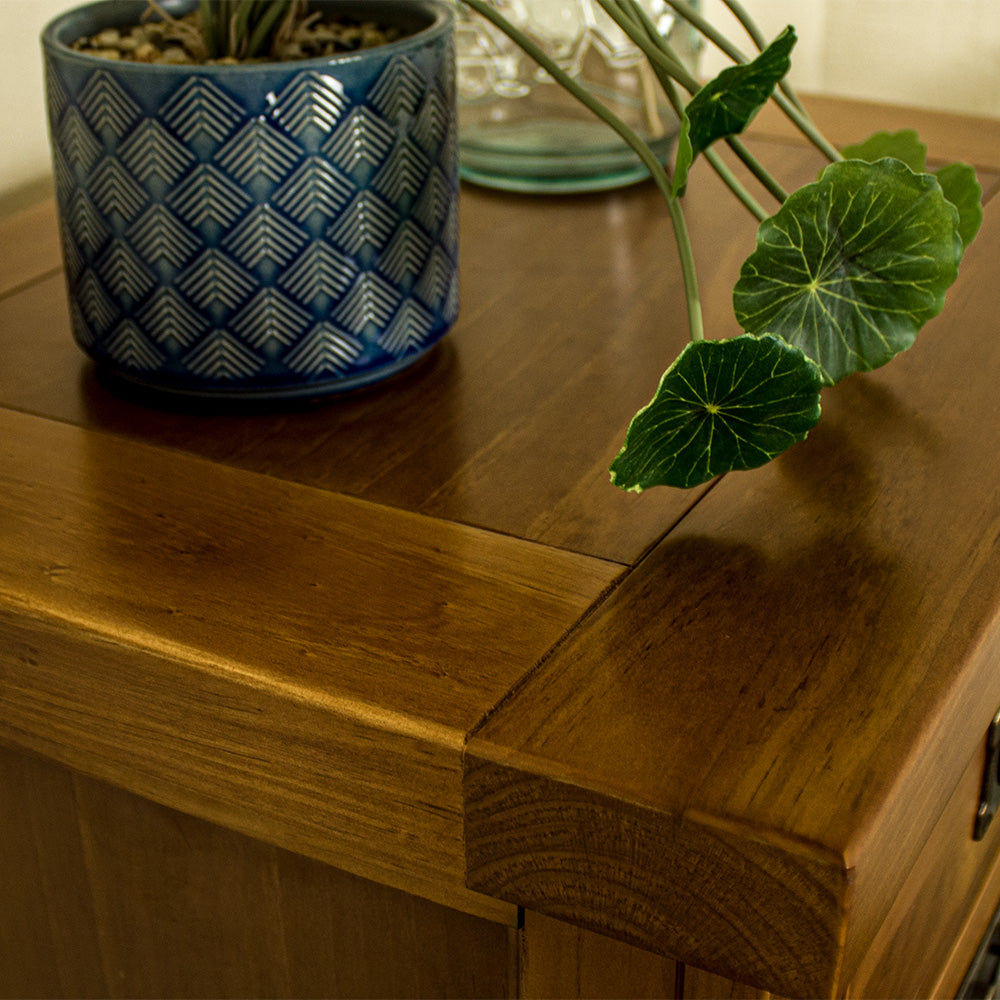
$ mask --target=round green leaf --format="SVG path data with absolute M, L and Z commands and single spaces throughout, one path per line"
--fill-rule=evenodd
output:
M 942 188 L 945 198 L 955 206 L 959 213 L 958 232 L 966 249 L 977 235 L 983 219 L 983 211 L 981 202 L 982 190 L 973 167 L 963 163 L 952 163 L 933 172 Z M 850 159 L 861 159 L 871 163 L 888 156 L 902 161 L 916 173 L 926 171 L 927 149 L 914 130 L 902 130 L 894 133 L 884 132 L 876 133 L 862 143 L 845 147 L 842 151 L 844 157 Z
M 947 200 L 957 208 L 959 215 L 958 231 L 964 247 L 968 247 L 976 236 L 983 220 L 982 191 L 974 167 L 964 163 L 952 163 L 934 172 L 937 179 Z
M 613 484 L 636 493 L 656 484 L 690 488 L 728 471 L 750 469 L 764 464 L 807 435 L 820 418 L 821 373 L 799 350 L 776 338 L 743 336 L 723 341 L 702 341 L 690 343 L 663 376 L 653 400 L 633 417 L 623 448 L 610 467 Z
M 914 172 L 924 172 L 926 168 L 927 149 L 915 130 L 908 129 L 892 133 L 886 131 L 875 133 L 862 143 L 846 146 L 841 151 L 844 159 L 860 159 L 871 163 L 888 156 L 902 161 Z
M 871 163 L 854 159 L 829 165 L 817 181 L 790 195 L 777 214 L 759 226 L 756 251 L 746 260 L 734 290 L 734 308 L 742 328 L 752 334 L 772 333 L 795 345 L 820 366 L 826 384 L 832 384 L 855 372 L 875 369 L 911 346 L 920 328 L 943 309 L 946 291 L 956 278 L 963 248 L 957 232 L 958 214 L 932 175 L 915 173 L 899 160 L 887 158 Z

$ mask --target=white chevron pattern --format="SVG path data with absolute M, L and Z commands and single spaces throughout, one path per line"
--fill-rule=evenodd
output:
M 310 324 L 310 316 L 289 298 L 271 287 L 260 292 L 231 322 L 231 327 L 250 345 L 259 348 L 273 342 L 287 346 L 299 339 Z
M 393 59 L 387 66 L 369 94 L 369 100 L 385 118 L 395 122 L 405 116 L 412 116 L 420 104 L 426 85 L 424 76 L 408 57 L 402 56 Z
M 80 97 L 79 105 L 92 128 L 96 131 L 108 130 L 118 138 L 122 138 L 141 113 L 141 109 L 123 87 L 113 79 L 109 73 L 100 70 L 91 77 Z
M 157 122 L 146 118 L 121 147 L 119 153 L 122 160 L 136 178 L 144 182 L 156 176 L 166 183 L 173 184 L 194 161 L 194 157 L 189 150 Z
M 412 130 L 412 135 L 425 151 L 429 153 L 443 142 L 448 133 L 450 118 L 446 101 L 436 89 L 429 89 L 416 117 Z
M 347 103 L 342 82 L 333 76 L 318 72 L 301 74 L 275 98 L 269 115 L 293 135 L 300 138 L 311 126 L 325 133 L 331 132 L 343 113 Z
M 188 347 L 208 328 L 208 324 L 201 315 L 193 310 L 180 295 L 171 288 L 161 288 L 150 298 L 137 315 L 144 328 L 157 342 L 165 343 L 172 339 L 184 347 Z
M 70 167 L 83 173 L 89 173 L 101 153 L 101 145 L 76 107 L 72 107 L 64 116 L 57 133 L 58 144 L 63 156 Z
M 300 155 L 298 146 L 260 118 L 255 118 L 222 147 L 215 159 L 221 168 L 229 175 L 244 185 L 258 177 L 264 177 L 275 183 L 281 182 L 295 165 Z
M 189 143 L 197 136 L 202 135 L 217 142 L 223 142 L 243 116 L 242 107 L 204 77 L 193 76 L 179 89 L 161 111 L 161 118 L 184 140 Z
M 435 311 L 441 311 L 451 292 L 452 279 L 455 269 L 450 259 L 439 246 L 435 246 L 425 260 L 425 264 L 419 280 L 415 287 L 415 292 L 424 303 Z
M 375 189 L 392 203 L 398 204 L 408 197 L 414 197 L 420 192 L 427 178 L 430 168 L 428 159 L 414 142 L 404 139 L 395 146 L 374 180 Z
M 83 272 L 86 266 L 82 251 L 68 228 L 68 220 L 63 220 L 60 225 L 60 233 L 63 250 L 63 257 L 66 273 L 71 283 L 75 283 Z
M 274 203 L 298 222 L 303 222 L 315 212 L 331 217 L 337 213 L 350 197 L 354 189 L 354 185 L 323 160 L 317 157 L 310 157 L 276 193 L 273 198 Z
M 358 267 L 350 257 L 343 255 L 324 243 L 314 242 L 300 257 L 294 266 L 281 277 L 279 284 L 305 304 L 314 302 L 322 296 L 338 297 L 350 286 L 358 272 Z
M 434 166 L 429 174 L 413 209 L 414 215 L 430 233 L 435 233 L 439 230 L 454 200 L 452 187 L 444 173 L 438 166 Z
M 92 257 L 100 250 L 111 236 L 111 232 L 90 200 L 84 194 L 80 193 L 73 198 L 68 210 L 69 229 L 78 245 L 84 252 L 85 256 Z
M 292 260 L 309 238 L 269 205 L 261 205 L 249 213 L 225 238 L 222 245 L 245 267 L 254 268 L 266 260 L 281 267 Z
M 404 302 L 390 325 L 378 340 L 379 346 L 390 353 L 399 356 L 413 351 L 419 348 L 430 334 L 433 324 L 433 317 L 423 309 L 411 298 Z
M 352 172 L 361 165 L 378 168 L 392 148 L 396 136 L 395 129 L 368 108 L 360 107 L 352 111 L 338 127 L 322 150 L 329 160 L 346 172 Z
M 57 144 L 53 144 L 52 149 L 53 173 L 54 184 L 57 197 L 61 205 L 69 204 L 76 187 L 76 182 L 61 149 Z
M 382 250 L 396 228 L 398 216 L 394 208 L 370 192 L 361 192 L 327 231 L 329 238 L 349 253 L 359 254 L 365 246 L 378 251 Z
M 166 357 L 149 342 L 135 324 L 130 321 L 125 321 L 118 326 L 110 337 L 104 341 L 104 348 L 117 362 L 127 368 L 139 370 L 154 370 L 161 366 Z
M 79 283 L 76 297 L 83 317 L 88 325 L 95 331 L 102 334 L 109 330 L 119 314 L 117 308 L 105 291 L 97 277 L 92 271 L 87 270 Z
M 199 238 L 162 204 L 157 204 L 150 207 L 126 233 L 127 238 L 148 264 L 155 264 L 161 261 L 175 268 L 181 267 L 189 261 L 200 245 Z
M 294 371 L 314 377 L 325 375 L 335 375 L 348 371 L 364 350 L 364 344 L 358 339 L 330 324 L 320 322 L 299 344 L 296 348 L 284 357 L 284 363 Z
M 119 159 L 108 155 L 96 166 L 91 181 L 91 191 L 96 205 L 106 218 L 117 212 L 127 223 L 133 221 L 148 201 L 147 191 L 133 179 Z
M 413 220 L 406 220 L 398 229 L 391 242 L 379 260 L 379 270 L 400 286 L 421 272 L 431 250 L 431 240 Z
M 264 361 L 223 330 L 215 330 L 196 349 L 183 358 L 183 362 L 190 372 L 201 377 L 213 380 L 233 381 L 250 377 L 264 367 Z
M 229 227 L 251 203 L 249 196 L 220 171 L 208 164 L 202 164 L 189 174 L 183 183 L 173 191 L 168 201 L 189 225 L 199 226 L 209 219 L 224 227 Z
M 181 291 L 193 302 L 202 308 L 220 305 L 233 310 L 248 297 L 255 285 L 254 278 L 241 269 L 219 250 L 207 250 L 193 264 L 178 277 L 177 284 Z
M 98 264 L 98 273 L 107 289 L 119 299 L 137 301 L 154 286 L 154 278 L 126 242 L 120 239 L 115 239 Z
M 45 64 L 45 75 L 46 103 L 53 126 L 59 121 L 69 105 L 69 96 L 57 72 L 53 66 L 51 58 L 46 57 Z
M 377 328 L 384 328 L 399 306 L 401 298 L 399 291 L 390 283 L 370 272 L 365 272 L 359 277 L 334 314 L 333 319 L 360 337 L 372 324 Z

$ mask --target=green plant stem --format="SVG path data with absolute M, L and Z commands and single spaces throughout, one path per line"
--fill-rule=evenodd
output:
M 768 218 L 768 214 L 726 165 L 715 150 L 710 149 L 703 152 L 706 160 L 720 179 L 747 210 L 760 222 Z M 668 44 L 639 3 L 634 0 L 617 0 L 619 7 L 635 24 L 643 29 L 645 36 L 650 43 L 663 49 L 670 49 Z M 684 107 L 675 80 L 657 64 L 652 64 L 664 92 L 679 121 L 684 119 Z M 628 32 L 630 37 L 638 44 L 639 39 Z
M 674 11 L 695 28 L 709 41 L 718 48 L 735 63 L 745 63 L 749 61 L 747 57 L 716 28 L 685 0 L 664 0 Z
M 748 62 L 747 57 L 709 22 L 690 6 L 686 0 L 664 0 L 667 4 L 686 20 L 734 62 L 742 64 Z M 795 103 L 779 91 L 773 94 L 773 99 L 778 106 L 808 140 L 833 163 L 842 159 L 839 153 L 818 130 L 807 114 L 796 106 L 797 98 Z
M 598 0 L 599 5 L 626 34 L 651 62 L 656 69 L 665 73 L 692 94 L 701 87 L 698 81 L 674 55 L 653 25 L 651 35 L 647 33 L 645 13 L 629 0 Z
M 649 59 L 679 119 L 683 120 L 684 112 L 674 85 L 675 75 L 669 65 L 678 61 L 670 56 L 669 45 L 635 0 L 599 0 L 600 5 Z M 763 186 L 780 204 L 788 195 L 778 182 L 741 142 L 732 138 L 728 144 Z M 706 158 L 718 175 L 742 204 L 746 206 L 760 222 L 769 216 L 731 172 L 723 166 L 720 158 L 716 154 Z M 666 62 L 656 58 L 658 53 L 666 53 Z M 691 93 L 691 88 L 685 81 L 677 80 Z M 697 82 L 684 71 L 696 90 Z
M 756 24 L 738 0 L 723 0 L 724 4 L 736 18 L 760 52 L 766 47 L 766 40 Z
M 770 215 L 740 182 L 714 149 L 704 150 L 702 154 L 713 170 L 731 192 L 758 222 L 764 222 Z
M 216 25 L 215 24 L 215 13 L 212 0 L 200 0 L 200 7 L 201 29 L 208 53 L 210 58 L 216 58 L 218 54 Z
M 226 50 L 229 55 L 239 57 L 243 55 L 243 50 L 247 40 L 247 32 L 251 14 L 251 8 L 249 3 L 245 2 L 240 4 L 235 14 L 231 16 L 230 23 L 227 27 L 227 35 Z
M 830 162 L 838 162 L 844 159 L 839 151 L 826 139 L 807 115 L 801 112 L 782 93 L 775 93 L 773 98 L 778 106 L 800 131 Z
M 679 199 L 673 196 L 669 189 L 669 182 L 664 194 L 671 219 L 682 270 L 688 317 L 689 338 L 693 342 L 704 340 L 704 324 L 692 244 L 685 217 Z
M 638 156 L 651 175 L 667 205 L 673 227 L 682 270 L 687 302 L 689 336 L 692 341 L 704 340 L 704 329 L 694 256 L 686 221 L 678 198 L 673 195 L 671 183 L 665 169 L 650 146 L 632 129 L 556 63 L 529 37 L 484 0 L 461 0 L 464 4 L 488 20 L 507 36 L 567 91 L 614 130 Z
M 727 144 L 748 168 L 753 175 L 780 204 L 784 203 L 788 195 L 782 186 L 770 173 L 749 151 L 742 141 L 735 136 L 729 136 L 726 140 Z
M 766 39 L 755 22 L 738 0 L 723 0 L 724 4 L 738 21 L 751 39 L 758 50 L 763 51 L 767 45 Z M 790 83 L 786 80 L 782 80 L 779 84 L 779 88 L 798 110 L 804 114 L 807 114 L 806 110 L 799 99 Z

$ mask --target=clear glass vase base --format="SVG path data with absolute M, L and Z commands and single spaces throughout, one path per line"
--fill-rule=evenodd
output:
M 604 124 L 538 118 L 523 121 L 485 127 L 470 124 L 462 126 L 460 148 L 460 176 L 471 183 L 502 190 L 549 194 L 606 190 L 633 184 L 647 179 L 650 175 L 635 153 L 615 136 Z M 668 136 L 652 144 L 654 151 L 665 161 L 675 136 Z

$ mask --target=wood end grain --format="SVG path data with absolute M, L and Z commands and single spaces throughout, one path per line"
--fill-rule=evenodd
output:
M 467 880 L 471 888 L 650 951 L 789 995 L 830 996 L 837 984 L 851 877 L 832 853 L 745 830 L 700 814 L 671 815 L 472 754 L 467 757 L 465 777 Z

